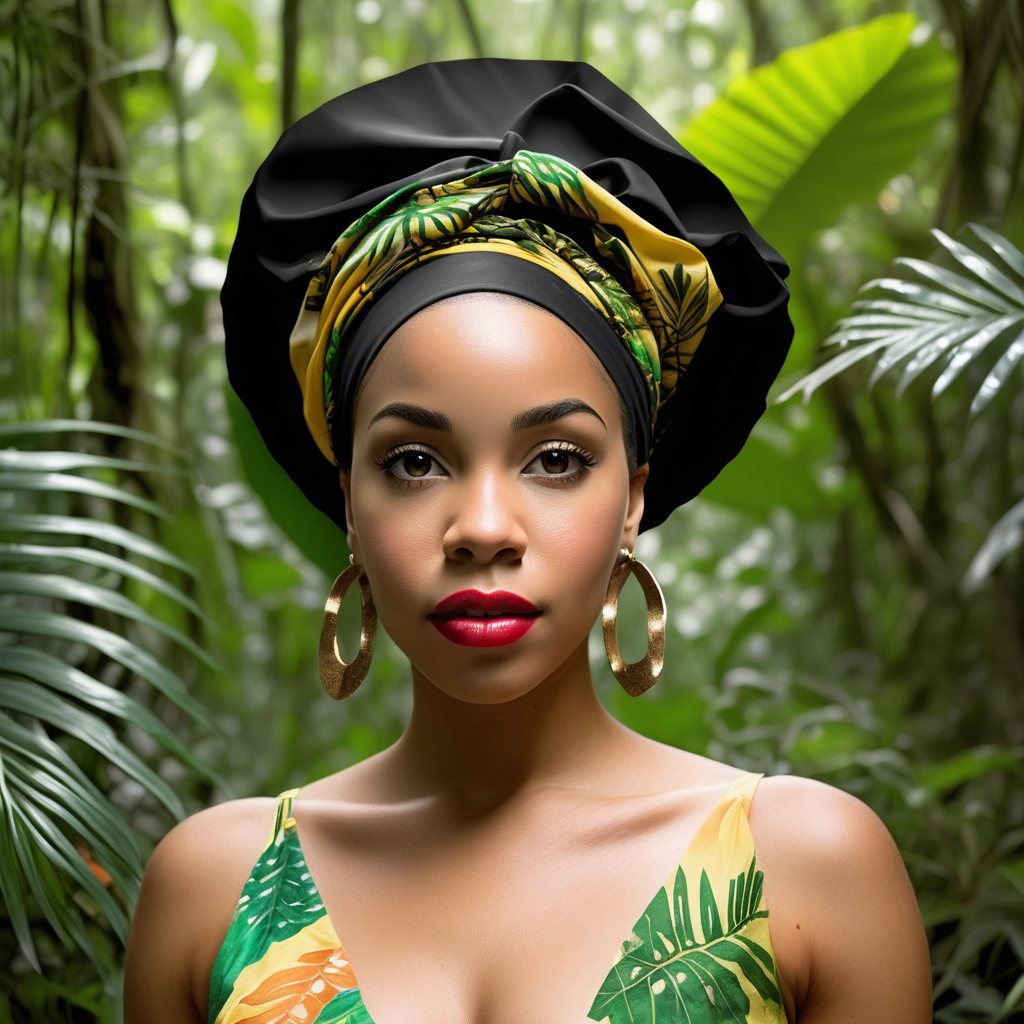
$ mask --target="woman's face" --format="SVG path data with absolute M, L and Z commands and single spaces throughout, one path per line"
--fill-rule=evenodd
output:
M 352 467 L 345 488 L 350 548 L 366 570 L 382 624 L 422 676 L 451 697 L 476 704 L 502 703 L 520 697 L 552 674 L 583 646 L 600 611 L 619 548 L 633 548 L 643 507 L 644 466 L 630 477 L 624 444 L 619 399 L 613 384 L 588 346 L 557 317 L 533 305 L 491 293 L 477 293 L 435 304 L 410 319 L 390 338 L 369 371 L 355 405 Z

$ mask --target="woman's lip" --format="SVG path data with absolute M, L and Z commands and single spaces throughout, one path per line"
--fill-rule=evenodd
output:
M 457 615 L 449 617 L 430 617 L 431 624 L 447 639 L 462 646 L 473 647 L 496 647 L 508 645 L 523 637 L 533 626 L 537 620 L 538 615 L 509 615 L 498 617 L 474 617 L 463 615 Z
M 521 596 L 505 591 L 495 591 L 487 593 L 476 590 L 464 590 L 453 594 L 439 602 L 433 610 L 430 616 L 453 616 L 483 618 L 507 618 L 540 615 L 540 609 Z
M 440 602 L 428 617 L 434 627 L 447 639 L 459 645 L 470 647 L 496 647 L 511 644 L 526 634 L 532 627 L 541 613 L 540 609 L 521 596 L 505 591 L 483 592 L 476 590 L 464 590 L 451 595 Z

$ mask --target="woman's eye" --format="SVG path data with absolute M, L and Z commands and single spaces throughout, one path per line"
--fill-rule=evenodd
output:
M 553 477 L 568 477 L 574 475 L 586 465 L 582 456 L 566 450 L 558 449 L 553 449 L 542 452 L 523 470 L 526 475 Z
M 387 469 L 395 477 L 401 480 L 416 480 L 443 475 L 440 467 L 430 455 L 420 451 L 409 451 L 398 455 L 388 464 Z

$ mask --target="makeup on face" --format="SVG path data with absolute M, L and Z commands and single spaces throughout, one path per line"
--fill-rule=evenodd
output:
M 509 645 L 525 636 L 542 613 L 540 609 L 521 596 L 505 591 L 483 592 L 476 590 L 462 590 L 441 601 L 427 617 L 442 636 L 458 645 L 470 647 L 496 647 Z
M 368 373 L 354 411 L 352 469 L 346 481 L 356 556 L 366 568 L 382 624 L 424 681 L 451 697 L 477 705 L 517 700 L 565 664 L 583 647 L 601 610 L 616 552 L 631 541 L 623 530 L 633 490 L 615 388 L 592 352 L 564 323 L 540 309 L 482 293 L 426 308 L 395 332 Z

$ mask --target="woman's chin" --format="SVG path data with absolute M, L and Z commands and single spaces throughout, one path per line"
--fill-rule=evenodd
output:
M 565 675 L 570 667 L 587 672 L 586 637 L 582 643 L 569 649 L 551 650 L 523 650 L 512 644 L 502 647 L 471 647 L 451 645 L 452 649 L 446 657 L 410 658 L 414 674 L 430 687 L 452 699 L 475 705 L 493 705 L 511 703 L 525 698 L 552 681 Z M 576 664 L 582 647 L 582 666 Z

